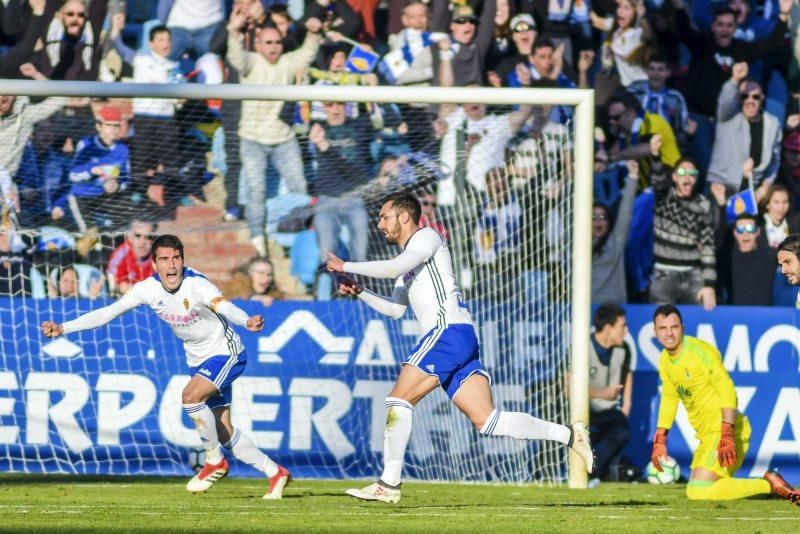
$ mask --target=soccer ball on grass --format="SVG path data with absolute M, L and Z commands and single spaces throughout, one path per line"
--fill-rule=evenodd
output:
M 668 456 L 668 457 L 660 459 L 660 464 L 663 470 L 661 473 L 654 466 L 651 461 L 647 466 L 646 473 L 648 482 L 652 484 L 669 484 L 674 483 L 680 479 L 681 470 L 679 465 L 676 460 Z
M 195 448 L 189 450 L 188 459 L 188 463 L 191 469 L 196 473 L 197 473 L 202 469 L 205 464 L 206 457 L 206 453 L 205 449 L 201 448 Z

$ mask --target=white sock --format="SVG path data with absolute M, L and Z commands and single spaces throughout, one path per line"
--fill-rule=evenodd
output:
M 413 407 L 410 403 L 398 398 L 386 397 L 387 418 L 384 439 L 384 470 L 380 478 L 386 485 L 395 486 L 400 484 L 406 449 L 412 429 Z
M 516 412 L 505 412 L 494 409 L 484 425 L 480 430 L 480 434 L 495 436 L 507 436 L 521 440 L 554 440 L 566 445 L 570 442 L 571 431 L 569 427 L 536 418 L 526 413 Z
M 206 451 L 206 463 L 217 464 L 222 460 L 222 455 L 216 427 L 216 421 L 212 410 L 208 408 L 205 402 L 193 404 L 183 404 L 183 408 L 192 420 L 201 439 L 203 446 Z
M 258 470 L 263 472 L 269 477 L 274 476 L 278 471 L 278 465 L 259 449 L 255 445 L 251 438 L 237 429 L 236 428 L 229 441 L 223 444 L 225 448 L 231 451 L 236 458 L 252 466 Z

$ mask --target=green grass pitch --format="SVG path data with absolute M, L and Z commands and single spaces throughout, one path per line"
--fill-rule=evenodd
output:
M 409 482 L 403 485 L 403 498 L 399 504 L 363 503 L 344 495 L 345 488 L 362 486 L 362 481 L 298 480 L 288 487 L 281 501 L 263 501 L 264 482 L 256 479 L 224 479 L 206 494 L 189 494 L 184 488 L 185 480 L 170 478 L 85 477 L 2 475 L 0 479 L 0 531 L 17 533 L 33 531 L 156 532 L 227 532 L 231 531 L 288 532 L 527 532 L 636 532 L 640 534 L 655 532 L 800 532 L 800 508 L 779 500 L 751 500 L 724 502 L 690 502 L 684 497 L 684 485 L 654 486 L 647 484 L 604 484 L 595 490 L 571 490 L 561 487 L 438 484 Z

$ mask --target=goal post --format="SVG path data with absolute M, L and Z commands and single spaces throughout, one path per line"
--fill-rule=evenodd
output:
M 0 95 L 23 95 L 35 97 L 153 98 L 287 101 L 440 104 L 480 104 L 510 106 L 529 105 L 571 106 L 574 110 L 572 117 L 572 143 L 571 234 L 569 309 L 569 347 L 571 378 L 568 400 L 570 420 L 588 421 L 589 413 L 588 390 L 588 356 L 590 337 L 591 221 L 593 161 L 594 91 L 577 89 L 522 89 L 410 87 L 384 87 L 317 85 L 281 86 L 174 84 L 149 84 L 0 80 Z M 569 487 L 586 488 L 587 475 L 581 461 L 571 454 L 568 475 Z

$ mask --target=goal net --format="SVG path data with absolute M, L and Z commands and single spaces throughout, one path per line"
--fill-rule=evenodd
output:
M 582 357 L 588 342 L 588 208 L 590 201 L 591 93 L 582 91 L 299 86 L 284 88 L 236 86 L 35 83 L 2 81 L 3 103 L 12 115 L 15 143 L 0 146 L 2 205 L 0 289 L 0 471 L 111 474 L 188 474 L 199 460 L 200 442 L 180 404 L 180 392 L 189 377 L 180 343 L 157 315 L 143 306 L 100 328 L 48 341 L 38 331 L 42 320 L 61 322 L 110 303 L 138 277 L 149 275 L 146 258 L 152 233 L 174 233 L 185 242 L 186 264 L 204 273 L 250 314 L 263 313 L 266 325 L 262 334 L 240 333 L 248 352 L 248 371 L 234 383 L 233 422 L 266 452 L 300 477 L 373 477 L 380 472 L 386 397 L 406 355 L 423 334 L 411 312 L 398 321 L 381 316 L 358 301 L 339 298 L 322 266 L 325 248 L 353 261 L 391 258 L 399 253 L 376 227 L 383 197 L 398 190 L 413 193 L 422 202 L 423 224 L 435 228 L 448 242 L 460 288 L 473 316 L 498 407 L 562 423 L 586 418 L 586 368 Z M 417 405 L 404 475 L 414 479 L 554 483 L 569 478 L 567 449 L 556 443 L 482 437 L 439 389 Z M 393 280 L 360 280 L 377 293 L 391 294 Z M 257 476 L 248 466 L 232 463 L 232 475 Z M 573 393 L 564 390 L 571 364 Z M 571 485 L 582 485 L 581 475 L 572 473 Z M 271 270 L 274 286 L 261 285 Z M 270 263 L 255 259 L 267 253 Z

